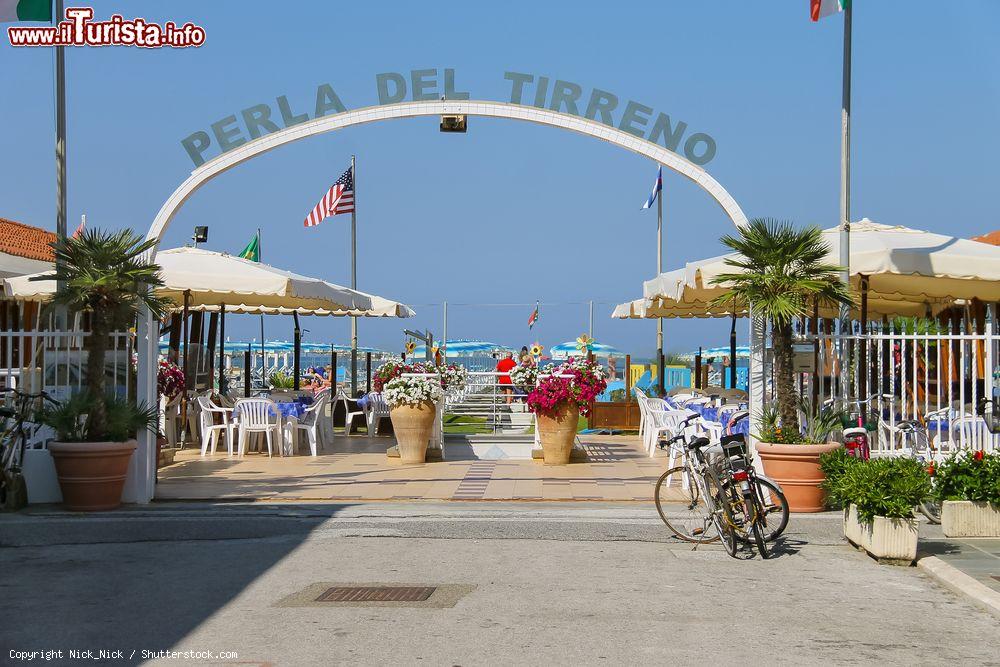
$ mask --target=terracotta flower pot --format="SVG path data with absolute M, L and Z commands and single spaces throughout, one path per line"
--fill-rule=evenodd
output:
M 763 465 L 766 476 L 777 482 L 784 491 L 791 512 L 822 512 L 825 508 L 825 493 L 819 486 L 826 478 L 819 465 L 819 455 L 844 446 L 839 443 L 813 444 L 792 444 L 758 443 L 756 448 Z
M 568 464 L 576 435 L 579 416 L 579 410 L 575 403 L 565 402 L 557 407 L 551 414 L 538 413 L 537 418 L 537 425 L 543 452 L 544 465 L 563 465 Z
M 426 454 L 429 440 L 431 436 L 435 414 L 434 404 L 426 402 L 416 406 L 408 405 L 397 406 L 390 409 L 390 416 L 398 447 L 400 461 L 405 464 L 422 463 L 426 462 Z
M 48 448 L 54 462 L 65 506 L 73 511 L 94 511 L 114 509 L 119 506 L 130 460 L 137 445 L 135 439 L 125 442 L 71 443 L 51 442 Z

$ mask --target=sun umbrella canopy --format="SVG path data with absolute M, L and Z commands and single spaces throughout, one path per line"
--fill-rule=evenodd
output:
M 577 341 L 569 341 L 550 348 L 550 352 L 552 359 L 559 360 L 567 359 L 571 357 L 579 357 L 586 356 L 588 350 L 582 349 Z M 625 353 L 612 346 L 600 343 L 592 340 L 589 344 L 589 351 L 596 357 L 625 357 Z
M 730 355 L 730 348 L 726 346 L 715 347 L 702 349 L 701 354 L 703 360 L 711 358 L 715 358 L 719 360 Z M 736 355 L 737 359 L 748 359 L 750 356 L 750 348 L 747 346 L 738 346 L 736 349 Z M 677 356 L 682 359 L 689 360 L 693 360 L 699 351 L 692 351 Z
M 160 251 L 156 256 L 165 284 L 157 293 L 172 300 L 179 307 L 183 304 L 185 292 L 190 292 L 191 308 L 195 310 L 217 310 L 224 303 L 227 312 L 276 314 L 297 312 L 301 314 L 342 315 L 378 313 L 372 316 L 409 316 L 414 313 L 406 306 L 370 295 L 318 279 L 300 275 L 234 256 L 202 249 L 186 247 Z M 50 299 L 55 290 L 55 281 L 33 281 L 29 275 L 4 280 L 5 295 L 12 298 L 41 301 Z
M 454 358 L 466 356 L 485 355 L 495 352 L 512 352 L 513 348 L 487 341 L 456 339 L 446 341 L 447 358 Z M 415 359 L 425 358 L 425 346 L 419 343 L 408 356 Z
M 851 225 L 851 284 L 856 293 L 860 288 L 861 276 L 867 276 L 869 285 L 869 313 L 873 315 L 923 315 L 929 307 L 933 313 L 957 300 L 977 298 L 984 301 L 1000 301 L 1000 248 L 975 241 L 902 227 L 881 224 L 865 219 Z M 724 261 L 732 254 L 689 263 L 684 268 L 664 273 L 644 283 L 644 299 L 619 305 L 612 316 L 620 318 L 659 317 L 713 317 L 728 314 L 708 305 L 712 299 L 725 293 L 725 286 L 715 286 L 712 279 L 735 270 Z M 823 237 L 830 248 L 825 261 L 836 265 L 839 261 L 839 228 L 823 230 Z M 745 314 L 745 306 L 736 303 L 737 314 Z

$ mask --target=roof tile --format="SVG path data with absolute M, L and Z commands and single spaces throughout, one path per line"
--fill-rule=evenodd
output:
M 54 261 L 54 254 L 50 244 L 56 240 L 56 234 L 47 230 L 0 217 L 0 251 L 8 254 L 35 260 L 46 261 Z

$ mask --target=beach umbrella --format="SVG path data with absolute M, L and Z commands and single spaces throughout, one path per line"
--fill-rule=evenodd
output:
M 227 313 L 240 313 L 340 315 L 371 311 L 375 305 L 370 295 L 315 278 L 300 275 L 231 255 L 197 248 L 184 247 L 160 251 L 156 255 L 156 261 L 162 268 L 161 276 L 166 284 L 157 290 L 158 295 L 170 299 L 179 307 L 183 304 L 185 293 L 189 293 L 189 310 L 217 311 L 224 304 Z M 7 297 L 22 300 L 47 301 L 55 291 L 55 280 L 31 280 L 42 273 L 5 279 L 4 290 Z M 381 312 L 393 309 L 387 299 L 380 302 Z M 413 314 L 404 305 L 398 312 Z
M 450 339 L 445 342 L 447 358 L 454 358 L 493 354 L 491 353 L 514 352 L 513 348 L 487 341 L 459 339 Z M 417 359 L 425 359 L 425 345 L 419 344 L 414 347 L 412 351 L 408 353 L 408 358 Z
M 923 316 L 929 309 L 933 314 L 960 300 L 1000 301 L 1000 248 L 976 241 L 898 226 L 884 225 L 865 219 L 851 225 L 851 286 L 860 292 L 862 275 L 867 281 L 868 313 L 872 315 Z M 612 317 L 623 318 L 689 317 L 716 317 L 730 315 L 734 307 L 738 315 L 746 315 L 746 308 L 741 304 L 713 308 L 709 301 L 727 291 L 725 286 L 713 285 L 712 279 L 735 270 L 725 262 L 730 254 L 688 263 L 684 268 L 664 273 L 644 283 L 643 298 L 617 306 Z M 825 261 L 835 265 L 839 263 L 839 228 L 834 227 L 823 231 L 822 235 L 830 249 Z M 836 316 L 835 309 L 820 310 L 822 316 Z
M 568 341 L 550 348 L 550 353 L 553 360 L 563 360 L 573 357 L 583 357 L 587 355 L 588 349 L 596 357 L 625 357 L 625 353 L 612 346 L 600 343 L 589 339 L 581 347 L 581 341 L 578 339 L 574 341 Z
M 729 346 L 719 346 L 721 347 L 703 348 L 701 352 L 702 359 L 715 358 L 721 361 L 721 358 L 730 356 L 731 351 Z M 737 359 L 746 359 L 750 358 L 750 350 L 749 346 L 738 346 L 736 349 L 736 355 Z M 686 360 L 693 360 L 699 351 L 692 351 L 677 355 L 680 358 Z

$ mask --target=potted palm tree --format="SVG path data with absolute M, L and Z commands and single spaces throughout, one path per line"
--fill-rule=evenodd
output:
M 793 363 L 793 321 L 809 314 L 814 304 L 848 304 L 852 302 L 849 289 L 839 278 L 840 268 L 825 261 L 829 250 L 818 227 L 796 228 L 789 223 L 757 218 L 741 229 L 738 236 L 726 235 L 721 242 L 737 252 L 738 256 L 725 260 L 735 271 L 717 276 L 712 282 L 729 288 L 729 292 L 715 300 L 718 305 L 747 304 L 756 316 L 770 323 L 774 364 L 775 415 L 765 423 L 753 424 L 757 430 L 757 450 L 767 474 L 781 483 L 792 511 L 817 512 L 824 510 L 823 474 L 819 465 L 819 455 L 841 445 L 834 443 L 809 444 L 802 430 L 798 415 L 799 399 L 795 391 Z
M 86 389 L 42 415 L 42 420 L 55 429 L 58 438 L 48 446 L 54 460 L 65 505 L 72 510 L 103 510 L 119 506 L 129 462 L 136 446 L 134 435 L 142 428 L 157 430 L 157 410 L 108 393 L 106 389 L 106 360 L 110 335 L 133 325 L 141 307 L 146 306 L 158 319 L 169 302 L 154 295 L 152 289 L 162 285 L 158 266 L 149 259 L 149 253 L 155 246 L 155 240 L 145 241 L 130 230 L 111 232 L 93 229 L 75 238 L 61 238 L 53 243 L 57 272 L 35 278 L 58 281 L 52 304 L 88 315 L 91 332 L 83 338 L 86 355 Z

